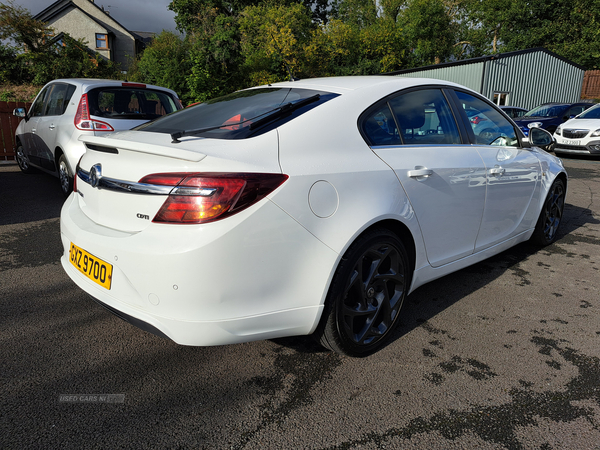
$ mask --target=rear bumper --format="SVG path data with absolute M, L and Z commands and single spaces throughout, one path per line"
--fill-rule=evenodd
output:
M 141 232 L 125 233 L 99 226 L 82 213 L 74 193 L 66 200 L 61 213 L 61 236 L 64 250 L 61 263 L 68 276 L 81 288 L 109 310 L 124 320 L 152 333 L 169 338 L 179 344 L 200 346 L 219 345 L 313 333 L 319 321 L 332 272 L 339 255 L 326 246 L 270 201 L 266 200 L 216 225 L 182 226 L 153 224 Z M 68 259 L 71 242 L 114 267 L 110 290 L 95 283 L 77 270 Z

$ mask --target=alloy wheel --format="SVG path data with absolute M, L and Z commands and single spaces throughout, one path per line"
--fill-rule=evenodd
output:
M 557 231 L 561 221 L 564 207 L 564 188 L 562 183 L 556 183 L 552 186 L 544 208 L 544 219 L 543 232 L 545 237 L 548 241 L 552 241 L 555 237 Z
M 404 297 L 405 283 L 405 275 L 404 260 L 395 246 L 387 243 L 383 243 L 371 247 L 358 258 L 347 281 L 341 305 L 339 326 L 344 329 L 338 330 L 355 344 L 360 346 L 376 344 L 392 327 L 398 315 Z
M 22 146 L 19 146 L 16 151 L 16 156 L 17 162 L 20 168 L 23 172 L 25 172 L 29 170 L 29 164 L 27 159 L 24 153 L 23 148 Z
M 71 191 L 71 179 L 68 167 L 64 156 L 61 156 L 59 160 L 59 179 L 62 191 L 67 196 Z

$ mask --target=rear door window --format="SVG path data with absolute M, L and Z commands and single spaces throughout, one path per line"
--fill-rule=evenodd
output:
M 402 144 L 395 120 L 387 102 L 371 110 L 367 115 L 363 123 L 363 132 L 371 146 L 377 146 L 398 145 Z
M 390 105 L 401 129 L 403 144 L 408 145 L 426 145 L 461 144 L 461 140 L 456 123 L 447 100 L 440 89 L 423 89 L 403 94 L 390 100 Z
M 75 86 L 61 83 L 58 83 L 53 85 L 44 109 L 44 116 L 51 116 L 62 115 L 65 111 L 68 105 L 68 103 L 75 90 Z
M 455 119 L 449 104 L 442 90 L 438 88 L 426 88 L 403 93 L 378 104 L 366 111 L 361 120 L 362 134 L 371 146 L 404 145 L 437 145 L 458 144 L 462 142 Z
M 44 109 L 45 101 L 53 85 L 49 85 L 38 96 L 34 102 L 31 108 L 30 117 L 38 117 L 44 115 Z

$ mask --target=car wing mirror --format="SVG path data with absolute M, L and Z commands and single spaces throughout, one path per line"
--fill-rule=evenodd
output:
M 20 107 L 13 109 L 13 115 L 17 117 L 24 118 L 25 118 L 26 122 L 28 119 L 27 114 L 25 108 L 21 107 Z
M 554 145 L 555 141 L 553 137 L 549 132 L 544 129 L 540 128 L 531 128 L 529 134 L 529 140 L 532 145 L 543 149 L 547 151 Z

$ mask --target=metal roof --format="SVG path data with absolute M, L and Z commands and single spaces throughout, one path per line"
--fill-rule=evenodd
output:
M 541 47 L 529 49 L 484 56 L 455 61 L 451 62 L 419 67 L 417 68 L 407 69 L 386 73 L 386 75 L 395 75 L 412 73 L 413 72 L 450 67 L 472 64 L 512 57 L 529 53 L 543 52 L 577 68 L 585 71 L 585 68 L 559 55 Z

